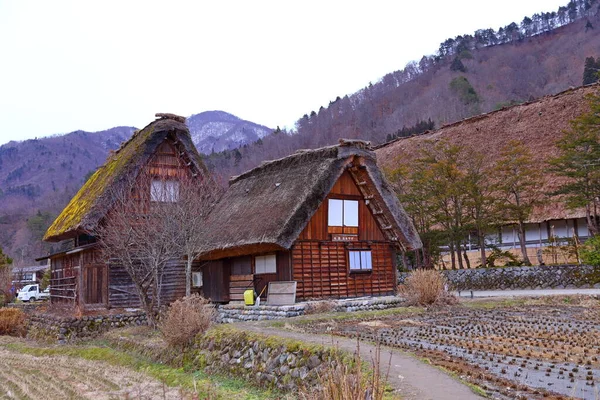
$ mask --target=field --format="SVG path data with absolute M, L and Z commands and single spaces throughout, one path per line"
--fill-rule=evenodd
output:
M 296 328 L 315 333 L 325 333 L 353 337 L 358 336 L 367 341 L 378 341 L 384 344 L 406 350 L 431 363 L 454 373 L 461 378 L 480 387 L 495 398 L 512 399 L 570 398 L 599 399 L 600 369 L 600 302 L 592 299 L 569 304 L 572 300 L 568 298 L 544 302 L 538 301 L 507 303 L 475 302 L 449 308 L 404 315 L 389 314 L 373 317 L 363 316 L 359 319 L 316 319 L 299 322 Z
M 20 339 L 0 335 L 0 399 L 164 399 L 168 400 L 217 399 L 239 400 L 244 399 L 270 399 L 279 397 L 271 393 L 245 387 L 244 382 L 224 377 L 214 376 L 208 377 L 200 371 L 187 371 L 183 368 L 175 368 L 152 362 L 136 354 L 126 353 L 106 347 L 102 342 L 67 346 L 43 345 Z

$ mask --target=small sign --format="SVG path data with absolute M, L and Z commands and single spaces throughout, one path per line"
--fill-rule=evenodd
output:
M 353 241 L 358 241 L 358 237 L 357 235 L 341 234 L 332 234 L 332 241 L 342 241 L 346 242 Z

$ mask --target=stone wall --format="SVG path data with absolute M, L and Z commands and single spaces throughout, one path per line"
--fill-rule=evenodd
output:
M 267 336 L 240 330 L 226 326 L 221 326 L 197 340 L 194 352 L 194 363 L 196 368 L 201 369 L 208 373 L 226 373 L 242 378 L 253 384 L 269 388 L 275 388 L 285 391 L 294 391 L 301 387 L 312 387 L 318 382 L 318 372 L 330 362 L 336 360 L 347 363 L 351 362 L 351 358 L 334 349 L 302 343 L 291 340 Z
M 136 325 L 147 324 L 145 313 L 141 312 L 135 312 L 133 313 L 127 313 L 111 315 L 85 316 L 79 318 L 55 316 L 50 314 L 32 313 L 27 316 L 28 330 L 28 337 L 39 339 L 44 339 L 62 344 L 81 338 L 91 337 L 107 331 L 112 328 Z
M 332 300 L 326 300 L 319 302 L 304 302 L 289 306 L 245 306 L 242 304 L 231 304 L 221 305 L 217 306 L 219 322 L 228 323 L 248 321 L 273 320 L 294 317 L 306 314 L 312 309 L 317 310 L 336 312 L 348 312 L 357 311 L 380 310 L 401 306 L 403 299 L 395 296 L 387 296 L 383 297 L 374 297 L 354 299 Z M 320 308 L 317 304 L 325 302 L 329 307 Z
M 484 268 L 461 270 L 446 270 L 441 272 L 447 277 L 450 288 L 458 291 L 473 290 L 539 289 L 600 287 L 600 268 L 587 265 L 557 265 L 555 266 L 512 267 Z M 403 283 L 408 274 L 403 272 L 399 277 L 399 283 Z

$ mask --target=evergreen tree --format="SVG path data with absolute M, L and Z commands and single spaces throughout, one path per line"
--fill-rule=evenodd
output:
M 458 56 L 454 58 L 454 59 L 450 66 L 450 69 L 453 71 L 463 72 L 463 73 L 467 71 L 466 67 L 464 65 Z
M 598 81 L 599 77 L 600 67 L 600 56 L 597 60 L 591 56 L 586 58 L 584 64 L 583 81 L 583 85 L 591 84 Z

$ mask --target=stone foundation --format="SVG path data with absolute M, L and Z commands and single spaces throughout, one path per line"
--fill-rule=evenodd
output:
M 402 305 L 403 299 L 395 296 L 380 297 L 336 300 L 329 300 L 310 302 L 303 302 L 288 306 L 246 306 L 242 304 L 234 304 L 220 305 L 217 307 L 219 323 L 229 323 L 247 321 L 274 320 L 299 316 L 306 314 L 313 307 L 318 308 L 318 303 L 326 302 L 330 305 L 330 309 L 323 307 L 323 312 L 349 312 L 358 311 L 381 310 L 389 308 L 398 307 Z
M 225 373 L 245 379 L 251 383 L 262 387 L 275 388 L 286 391 L 294 391 L 302 387 L 310 387 L 318 384 L 318 372 L 325 366 L 336 360 L 347 363 L 352 361 L 349 356 L 344 360 L 344 354 L 338 351 L 320 346 L 308 345 L 290 340 L 260 335 L 222 326 L 200 339 L 196 343 L 194 351 L 194 363 L 196 367 L 210 374 L 212 372 Z
M 450 288 L 458 291 L 473 290 L 536 289 L 575 288 L 592 288 L 600 286 L 600 268 L 587 265 L 554 265 L 550 266 L 516 267 L 481 268 L 458 270 L 447 270 L 441 271 L 447 278 Z M 399 277 L 399 284 L 403 283 L 408 274 L 403 272 Z
M 64 317 L 47 314 L 41 314 L 33 313 L 27 316 L 28 324 L 28 337 L 39 339 L 45 339 L 51 341 L 56 341 L 60 344 L 64 344 L 80 338 L 84 338 L 94 336 L 107 331 L 112 328 L 147 324 L 145 312 L 137 312 L 109 315 L 85 316 L 77 318 L 73 317 Z

